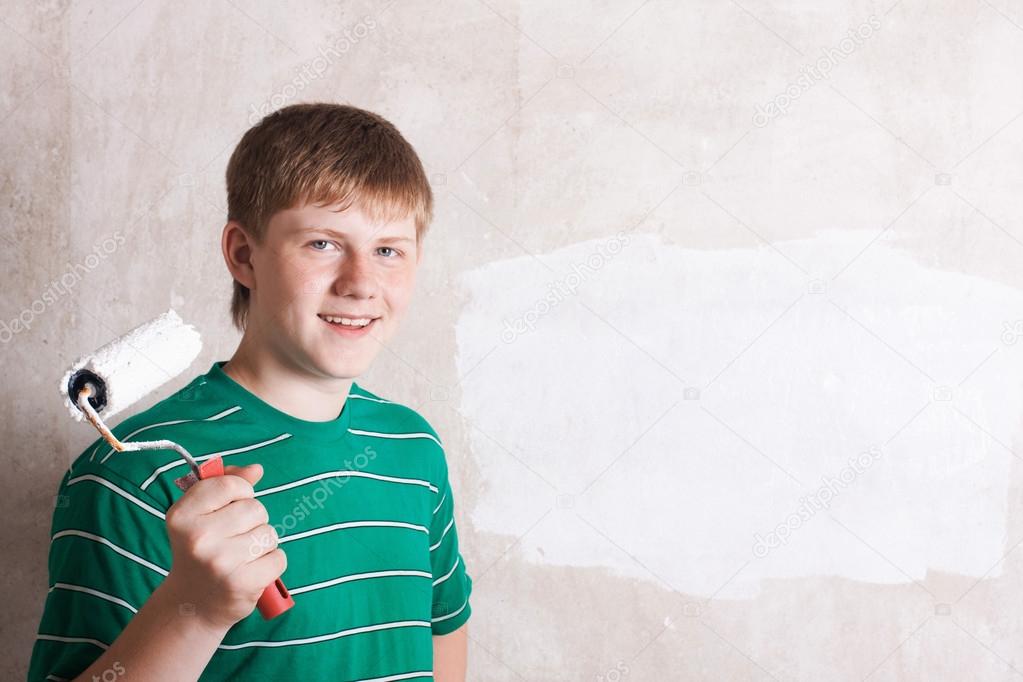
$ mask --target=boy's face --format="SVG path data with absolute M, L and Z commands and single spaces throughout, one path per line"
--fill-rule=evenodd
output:
M 342 212 L 335 206 L 304 205 L 278 212 L 272 216 L 262 244 L 251 244 L 251 273 L 249 325 L 260 343 L 268 344 L 276 356 L 292 366 L 324 378 L 353 379 L 363 374 L 381 349 L 393 337 L 411 299 L 420 253 L 413 217 L 394 222 L 371 224 L 357 204 Z M 337 317 L 360 324 L 372 320 L 367 326 L 345 326 Z

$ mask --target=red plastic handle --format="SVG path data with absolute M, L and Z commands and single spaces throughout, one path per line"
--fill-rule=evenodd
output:
M 295 603 L 283 582 L 278 577 L 273 584 L 267 586 L 257 602 L 257 607 L 264 619 L 270 620 L 290 609 Z M 222 458 L 218 456 L 208 460 L 199 466 L 200 480 L 224 475 L 224 469 Z

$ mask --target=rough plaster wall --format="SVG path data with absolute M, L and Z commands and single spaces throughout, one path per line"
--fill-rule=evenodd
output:
M 52 497 L 68 461 L 94 436 L 63 416 L 52 382 L 75 356 L 173 305 L 202 330 L 207 346 L 194 368 L 228 357 L 238 339 L 225 317 L 229 287 L 216 242 L 223 219 L 223 171 L 231 146 L 258 115 L 285 103 L 329 98 L 373 109 L 391 118 L 419 149 L 437 191 L 438 208 L 415 304 L 401 336 L 362 383 L 421 409 L 449 444 L 464 552 L 475 581 L 470 657 L 472 680 L 1006 680 L 1023 678 L 1023 552 L 1023 425 L 1023 220 L 1020 215 L 1023 180 L 1023 9 L 1007 0 L 940 2 L 447 2 L 256 4 L 147 2 L 7 4 L 0 20 L 3 286 L 0 321 L 27 320 L 31 329 L 3 335 L 5 474 L 0 502 L 6 548 L 0 677 L 23 678 L 46 587 L 45 563 Z M 826 79 L 806 69 L 823 58 L 832 66 Z M 788 523 L 776 548 L 758 544 Z M 788 90 L 787 111 L 765 113 Z M 180 387 L 183 376 L 140 408 Z

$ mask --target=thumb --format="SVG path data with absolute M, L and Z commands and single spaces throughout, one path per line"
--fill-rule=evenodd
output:
M 231 465 L 225 466 L 224 471 L 224 475 L 235 475 L 243 478 L 253 486 L 262 478 L 264 471 L 262 465 L 257 463 L 248 465 L 242 467 Z

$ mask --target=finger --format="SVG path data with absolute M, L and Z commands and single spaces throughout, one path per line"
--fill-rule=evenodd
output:
M 225 475 L 234 475 L 242 477 L 246 480 L 253 486 L 263 477 L 264 470 L 261 464 L 255 463 L 242 467 L 230 465 L 224 467 L 224 471 Z
M 247 564 L 259 559 L 277 548 L 278 538 L 276 531 L 270 525 L 262 525 L 248 532 L 226 538 L 220 543 L 220 561 L 222 569 L 229 573 L 234 573 Z
M 236 500 L 254 497 L 254 491 L 251 484 L 244 478 L 236 475 L 224 475 L 198 481 L 189 489 L 177 504 L 181 505 L 180 509 L 191 515 L 197 515 L 208 514 L 221 508 Z
M 234 577 L 241 589 L 253 592 L 260 592 L 272 583 L 283 574 L 287 567 L 287 557 L 283 550 L 276 548 L 255 560 L 244 565 L 237 570 Z
M 231 542 L 245 543 L 246 553 L 246 561 L 251 562 L 274 550 L 278 547 L 279 537 L 275 528 L 269 524 L 263 524 L 230 539 Z
M 205 531 L 214 536 L 226 538 L 238 535 L 249 531 L 268 522 L 269 516 L 265 506 L 255 498 L 245 498 L 233 501 L 215 511 L 203 515 L 201 522 Z

